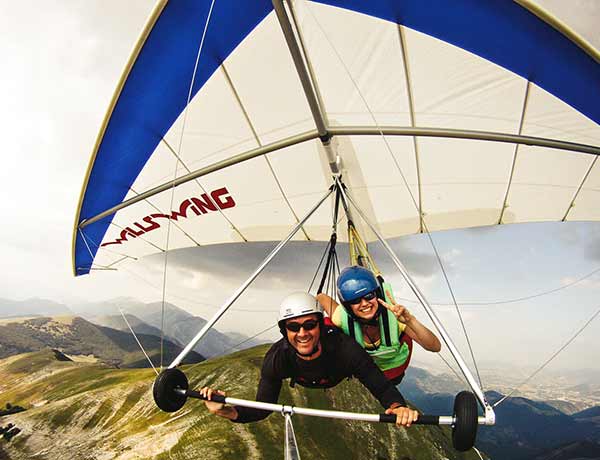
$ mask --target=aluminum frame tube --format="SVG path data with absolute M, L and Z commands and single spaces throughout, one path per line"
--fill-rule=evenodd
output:
M 284 5 L 284 0 L 272 0 L 276 15 L 287 44 L 305 95 L 308 103 L 331 170 L 334 175 L 340 175 L 340 171 L 339 158 L 332 147 L 331 142 L 331 136 L 327 121 L 316 91 L 316 85 L 313 80 L 302 52 L 302 50 L 287 12 Z
M 285 413 L 284 415 L 285 425 L 285 436 L 284 449 L 285 453 L 284 460 L 301 460 L 300 454 L 299 454 L 297 442 L 291 417 L 293 415 Z
M 199 341 L 212 327 L 248 287 L 285 245 L 300 229 L 303 225 L 333 192 L 335 188 L 333 185 L 328 191 L 306 215 L 302 220 L 297 223 L 285 239 L 281 240 L 278 244 L 251 275 L 236 291 L 225 303 L 219 310 L 205 325 L 174 360 L 168 367 L 170 369 L 175 367 L 180 364 L 185 357 Z
M 405 280 L 424 308 L 459 366 L 468 383 L 474 392 L 482 407 L 486 412 L 486 419 L 491 410 L 491 422 L 494 417 L 494 413 L 492 407 L 488 403 L 478 383 L 468 368 L 462 356 L 425 297 L 420 290 L 393 250 L 379 232 L 366 217 L 362 211 L 338 181 L 338 185 L 341 189 L 341 193 L 354 207 L 365 222 L 383 245 L 394 263 L 397 267 Z
M 328 137 L 328 128 L 317 97 L 309 74 L 306 68 L 303 57 L 285 8 L 283 0 L 271 0 L 289 50 L 302 86 L 320 137 Z
M 120 210 L 177 186 L 214 172 L 275 151 L 320 137 L 316 129 L 306 132 L 283 139 L 261 147 L 250 150 L 191 172 L 176 179 L 162 184 L 122 202 L 94 216 L 80 222 L 77 228 L 81 229 L 115 213 Z
M 273 412 L 292 415 L 296 414 L 315 417 L 361 421 L 377 423 L 382 423 L 381 414 L 374 414 L 350 412 L 331 410 L 316 409 L 256 401 L 229 397 L 225 397 L 223 401 L 225 404 L 234 405 Z M 438 416 L 439 421 L 435 425 L 453 425 L 455 422 L 455 416 Z M 182 389 L 176 389 L 175 391 L 182 395 L 190 397 L 197 397 L 198 393 Z M 478 416 L 478 424 L 483 425 L 487 424 L 485 417 Z
M 337 126 L 328 128 L 332 136 L 341 135 L 347 136 L 356 135 L 379 135 L 453 138 L 475 140 L 509 143 L 551 148 L 570 151 L 590 154 L 600 156 L 600 146 L 589 145 L 557 140 L 553 139 L 497 132 L 443 128 L 415 127 L 375 126 Z

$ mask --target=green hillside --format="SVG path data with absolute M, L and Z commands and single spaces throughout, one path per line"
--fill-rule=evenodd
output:
M 0 439 L 0 455 L 13 460 L 37 458 L 41 460 L 112 459 L 281 459 L 283 455 L 283 418 L 278 413 L 259 423 L 241 425 L 210 415 L 200 401 L 190 400 L 181 411 L 168 415 L 155 408 L 150 389 L 155 375 L 150 369 L 110 369 L 106 367 L 57 360 L 53 352 L 48 350 L 0 360 L 0 407 L 10 403 L 25 407 L 27 411 L 0 418 L 0 426 L 12 423 L 22 431 L 10 441 Z M 406 431 L 389 425 L 342 421 L 295 416 L 294 425 L 302 459 L 435 459 L 479 459 L 475 452 L 460 454 L 452 449 L 447 428 L 413 426 Z M 250 350 L 184 367 L 193 388 L 208 384 L 225 390 L 232 396 L 253 399 L 261 363 L 266 347 L 262 346 Z M 344 382 L 332 390 L 310 390 L 284 385 L 281 401 L 301 406 L 368 412 L 381 412 L 379 405 L 357 381 Z

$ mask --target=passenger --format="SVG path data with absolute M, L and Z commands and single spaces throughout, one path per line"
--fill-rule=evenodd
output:
M 378 280 L 370 270 L 359 266 L 350 266 L 341 271 L 337 281 L 337 291 L 344 308 L 338 308 L 338 303 L 326 294 L 318 294 L 317 298 L 330 318 L 331 322 L 346 334 L 355 339 L 369 354 L 388 379 L 398 385 L 403 378 L 412 353 L 412 341 L 415 341 L 425 349 L 432 352 L 440 352 L 441 343 L 434 333 L 417 320 L 406 307 L 395 303 L 390 292 L 388 296 L 391 303 L 385 302 Z
M 303 292 L 288 295 L 283 301 L 279 312 L 278 324 L 283 338 L 271 346 L 264 358 L 256 397 L 257 401 L 276 403 L 279 396 L 283 379 L 290 378 L 292 386 L 296 383 L 308 388 L 331 388 L 347 377 L 355 376 L 383 406 L 386 414 L 396 414 L 397 425 L 410 426 L 418 417 L 418 412 L 407 407 L 404 398 L 391 382 L 386 378 L 366 352 L 353 340 L 338 332 L 336 328 L 324 325 L 322 309 L 314 296 Z M 213 393 L 225 395 L 222 391 L 204 387 L 199 392 L 209 399 L 205 404 L 210 412 L 233 421 L 242 423 L 253 422 L 266 418 L 271 412 L 262 410 L 237 406 L 230 406 L 210 400 Z

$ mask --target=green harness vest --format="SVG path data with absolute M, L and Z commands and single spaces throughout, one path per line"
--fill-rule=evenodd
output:
M 410 354 L 410 350 L 408 346 L 405 342 L 400 342 L 399 330 L 396 318 L 392 312 L 386 309 L 379 316 L 378 321 L 380 330 L 381 344 L 377 349 L 371 350 L 366 349 L 364 342 L 361 326 L 359 322 L 349 315 L 345 308 L 342 307 L 341 314 L 342 320 L 341 327 L 344 333 L 355 339 L 369 354 L 380 369 L 384 371 L 402 366 L 407 360 Z

